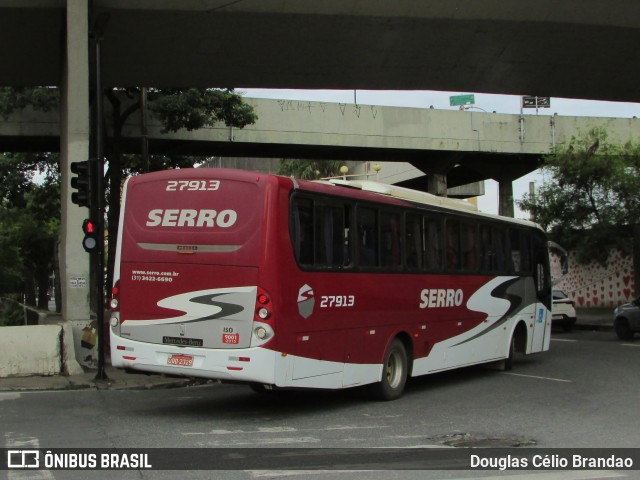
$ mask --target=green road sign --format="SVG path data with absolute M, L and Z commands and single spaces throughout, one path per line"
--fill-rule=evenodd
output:
M 474 94 L 466 94 L 468 95 L 463 95 L 451 96 L 450 99 L 450 106 L 454 106 L 471 105 L 475 103 Z

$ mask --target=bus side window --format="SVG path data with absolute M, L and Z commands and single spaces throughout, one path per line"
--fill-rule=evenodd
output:
M 492 228 L 487 225 L 481 225 L 480 228 L 480 269 L 484 272 L 490 272 L 494 270 L 494 266 L 496 262 L 496 253 L 494 247 Z
M 523 273 L 532 273 L 532 249 L 531 234 L 529 231 L 521 230 L 522 260 L 522 269 Z
M 352 257 L 352 252 L 351 231 L 350 225 L 351 225 L 352 210 L 351 205 L 343 205 L 344 211 L 343 236 L 343 250 L 344 254 L 343 259 L 343 266 L 348 266 L 351 264 L 353 256 Z
M 425 234 L 425 244 L 424 248 L 425 254 L 425 266 L 427 270 L 442 270 L 443 245 L 442 234 L 442 222 L 437 218 L 426 217 L 424 226 Z
M 366 267 L 378 266 L 378 243 L 377 238 L 378 234 L 377 221 L 377 210 L 365 207 L 357 207 L 357 217 L 356 222 L 357 226 L 358 246 L 358 265 Z
M 515 273 L 522 273 L 522 250 L 520 238 L 520 230 L 516 229 L 509 229 L 510 253 L 511 271 Z
M 474 272 L 478 270 L 477 253 L 476 230 L 475 225 L 467 223 L 461 223 L 461 248 L 462 268 L 467 271 Z
M 455 271 L 459 270 L 461 264 L 460 237 L 460 222 L 458 221 L 448 219 L 446 222 L 446 266 L 447 270 Z
M 406 265 L 408 269 L 420 269 L 423 264 L 423 244 L 422 217 L 414 214 L 406 214 L 405 227 Z
M 340 205 L 323 205 L 316 202 L 315 219 L 315 263 L 317 266 L 330 267 L 344 267 L 350 263 L 350 259 L 348 229 L 348 206 Z
M 292 210 L 292 233 L 294 250 L 295 256 L 299 264 L 306 265 L 313 265 L 314 261 L 314 240 L 313 227 L 314 223 L 313 206 L 312 200 L 303 198 L 295 198 Z
M 497 273 L 501 273 L 506 272 L 507 268 L 506 262 L 507 256 L 506 247 L 505 232 L 503 228 L 493 227 L 494 246 L 496 254 L 496 258 L 495 262 L 493 266 L 493 271 Z
M 382 211 L 380 215 L 381 266 L 393 268 L 401 266 L 401 243 L 400 220 L 400 215 L 396 213 L 386 212 Z

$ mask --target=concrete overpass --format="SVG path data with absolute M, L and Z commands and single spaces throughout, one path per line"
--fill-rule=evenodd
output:
M 325 0 L 321 1 L 263 0 L 0 0 L 0 41 L 4 47 L 0 53 L 0 85 L 61 85 L 66 67 L 62 61 L 69 46 L 69 14 L 86 8 L 87 28 L 103 13 L 109 16 L 103 36 L 103 73 L 105 84 L 119 86 L 209 86 L 365 89 L 424 89 L 544 95 L 560 97 L 640 101 L 636 80 L 640 69 L 640 52 L 634 46 L 640 44 L 640 4 L 633 0 L 415 0 Z M 81 28 L 80 18 L 74 17 L 72 28 Z M 621 67 L 625 73 L 612 78 Z
M 445 187 L 454 187 L 489 179 L 499 182 L 506 215 L 513 208 L 511 182 L 537 168 L 542 155 L 550 153 L 554 147 L 595 127 L 605 127 L 612 141 L 623 144 L 640 137 L 640 119 L 520 115 L 423 108 L 407 108 L 320 102 L 244 98 L 254 108 L 259 117 L 256 123 L 240 130 L 219 125 L 190 132 L 162 133 L 161 123 L 151 117 L 148 122 L 148 139 L 151 153 L 164 153 L 235 157 L 329 159 L 409 163 L 417 169 L 410 173 L 403 166 L 401 175 L 394 174 L 399 169 L 387 168 L 382 172 L 382 180 L 426 191 L 432 190 L 433 184 L 427 176 L 441 177 Z M 58 112 L 46 113 L 23 111 L 0 123 L 0 144 L 3 148 L 21 151 L 31 149 L 55 151 L 59 146 L 60 124 Z M 138 153 L 140 149 L 140 117 L 135 115 L 130 118 L 123 131 L 125 152 Z
M 313 2 L 281 0 L 0 0 L 0 40 L 4 47 L 0 52 L 0 85 L 60 85 L 62 92 L 60 144 L 62 164 L 62 244 L 60 264 L 63 277 L 63 315 L 65 319 L 86 319 L 88 290 L 77 279 L 88 278 L 88 258 L 79 248 L 84 212 L 70 204 L 69 163 L 89 158 L 89 114 L 92 56 L 98 51 L 88 37 L 100 29 L 103 85 L 173 87 L 184 86 L 393 89 L 426 89 L 525 94 L 562 97 L 640 101 L 636 80 L 640 62 L 640 51 L 632 46 L 640 44 L 639 4 L 633 0 L 450 0 L 398 0 L 394 1 L 328 0 Z M 624 67 L 625 75 L 613 75 Z

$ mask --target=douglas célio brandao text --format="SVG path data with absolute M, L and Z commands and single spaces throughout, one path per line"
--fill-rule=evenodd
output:
M 610 455 L 600 457 L 594 456 L 586 456 L 579 454 L 568 454 L 564 455 L 556 454 L 538 454 L 526 457 L 516 455 L 494 456 L 489 456 L 477 454 L 472 454 L 470 457 L 470 465 L 471 469 L 497 470 L 526 469 L 634 469 L 634 460 L 633 458 Z

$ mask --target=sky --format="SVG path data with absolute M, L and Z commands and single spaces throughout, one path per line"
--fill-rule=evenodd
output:
M 238 92 L 247 97 L 294 100 L 302 100 L 341 103 L 356 103 L 364 105 L 376 105 L 420 108 L 455 109 L 460 108 L 450 106 L 450 96 L 469 94 L 474 92 L 410 91 L 329 90 L 295 90 L 239 89 Z M 523 110 L 524 115 L 549 115 L 603 117 L 625 118 L 640 117 L 640 104 L 630 103 L 567 99 L 551 97 L 550 108 L 535 109 L 529 108 Z M 519 114 L 521 110 L 521 96 L 474 93 L 474 111 L 482 111 L 512 114 Z M 485 195 L 478 198 L 478 207 L 482 212 L 497 213 L 498 207 L 497 182 L 488 179 L 485 183 Z M 545 180 L 537 170 L 514 181 L 514 199 L 519 199 L 529 191 L 529 182 L 540 184 Z M 528 218 L 527 214 L 516 207 L 516 218 Z

